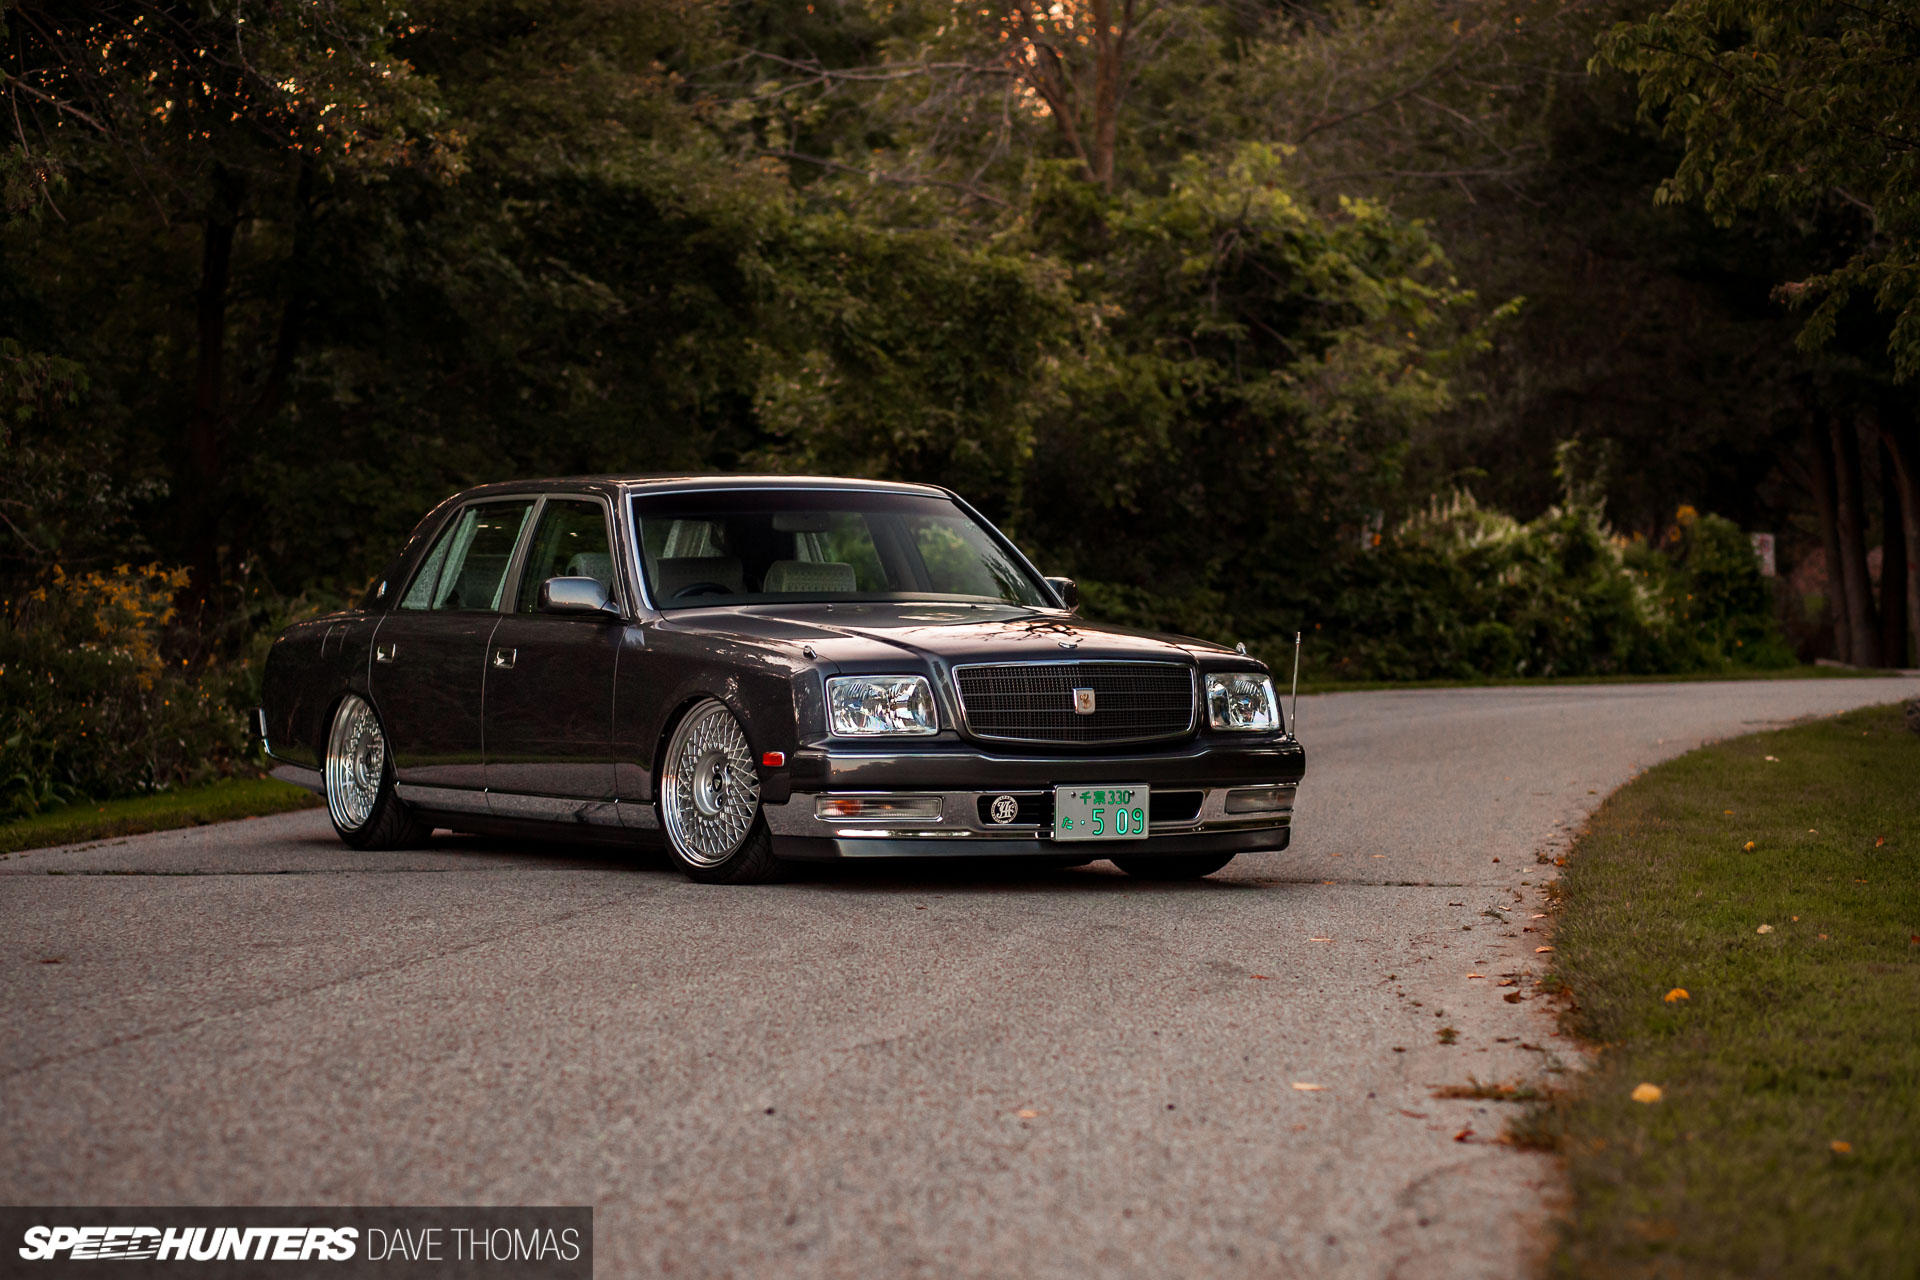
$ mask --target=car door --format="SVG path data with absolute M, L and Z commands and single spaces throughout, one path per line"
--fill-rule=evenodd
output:
M 614 799 L 613 710 L 615 675 L 625 628 L 621 616 L 541 613 L 539 588 L 551 577 L 597 578 L 615 602 L 622 596 L 614 565 L 610 506 L 589 496 L 551 496 L 542 504 L 525 557 L 512 610 L 501 619 L 489 642 L 485 702 L 486 781 L 496 815 L 564 817 L 582 813 L 578 807 L 525 803 L 528 797 L 610 802 Z
M 397 781 L 405 785 L 464 789 L 479 793 L 484 787 L 483 702 L 488 643 L 499 620 L 509 567 L 536 501 L 530 497 L 476 501 L 456 511 L 375 634 L 369 686 L 385 727 Z

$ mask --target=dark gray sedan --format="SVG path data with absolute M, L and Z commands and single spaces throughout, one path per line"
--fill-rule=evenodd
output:
M 504 483 L 461 492 L 430 513 L 357 609 L 289 626 L 268 657 L 259 727 L 281 775 L 323 791 L 340 838 L 362 850 L 418 845 L 435 829 L 663 841 L 697 881 L 737 883 L 771 879 L 784 861 L 864 857 L 1015 856 L 1074 866 L 1105 856 L 1134 876 L 1206 876 L 1246 850 L 1284 849 L 1305 752 L 1288 730 L 1267 668 L 1240 652 L 1206 642 L 1090 623 L 1079 618 L 1073 582 L 1041 576 L 1014 545 L 955 494 L 936 487 L 827 478 L 611 477 Z

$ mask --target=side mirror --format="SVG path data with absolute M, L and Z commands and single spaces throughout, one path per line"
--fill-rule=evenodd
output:
M 1045 580 L 1069 611 L 1077 612 L 1080 604 L 1078 589 L 1074 579 L 1066 577 L 1047 577 Z
M 595 615 L 614 620 L 622 618 L 619 606 L 611 599 L 605 586 L 597 579 L 589 577 L 556 577 L 546 580 L 541 586 L 538 599 L 539 610 L 544 613 L 578 616 Z

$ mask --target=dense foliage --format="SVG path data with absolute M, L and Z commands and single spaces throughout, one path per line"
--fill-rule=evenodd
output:
M 1685 505 L 1781 535 L 1786 568 L 1823 556 L 1801 653 L 1900 661 L 1920 592 L 1894 592 L 1920 561 L 1899 535 L 1916 431 L 1902 366 L 1904 150 L 1860 133 L 1873 110 L 1904 121 L 1897 10 L 1831 20 L 1785 0 L 1743 22 L 1726 6 L 1622 0 L 1272 4 L 901 0 L 417 0 L 0 1 L 0 87 L 13 133 L 0 162 L 0 576 L 12 598 L 136 560 L 183 566 L 190 576 L 161 642 L 168 672 L 236 660 L 290 601 L 349 597 L 432 502 L 464 484 L 513 476 L 604 471 L 825 470 L 938 481 L 968 494 L 1055 571 L 1082 577 L 1092 611 L 1262 645 L 1306 629 L 1323 669 L 1373 677 L 1688 669 L 1784 659 L 1770 595 L 1730 523 L 1673 517 Z M 1878 61 L 1804 138 L 1768 107 L 1849 57 Z M 1699 116 L 1679 51 L 1703 39 L 1754 53 Z M 10 645 L 67 644 L 82 643 L 29 610 L 8 621 Z M 1579 496 L 1555 470 L 1566 441 L 1593 459 Z M 1778 289 L 1824 299 L 1807 342 Z M 159 759 L 111 785 L 161 785 L 182 775 Z M 35 778 L 86 775 L 42 753 Z M 1868 548 L 1885 543 L 1882 586 L 1869 584 Z M 1804 141 L 1812 168 L 1775 182 Z

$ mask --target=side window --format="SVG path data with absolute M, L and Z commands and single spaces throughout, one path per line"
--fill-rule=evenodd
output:
M 533 502 L 527 501 L 475 503 L 463 509 L 443 532 L 422 563 L 399 605 L 402 610 L 499 610 L 506 571 Z
M 614 590 L 613 562 L 604 506 L 596 501 L 551 499 L 546 505 L 536 529 L 521 579 L 516 608 L 521 612 L 533 612 L 538 606 L 540 585 L 552 577 L 590 577 L 598 580 L 611 596 Z

